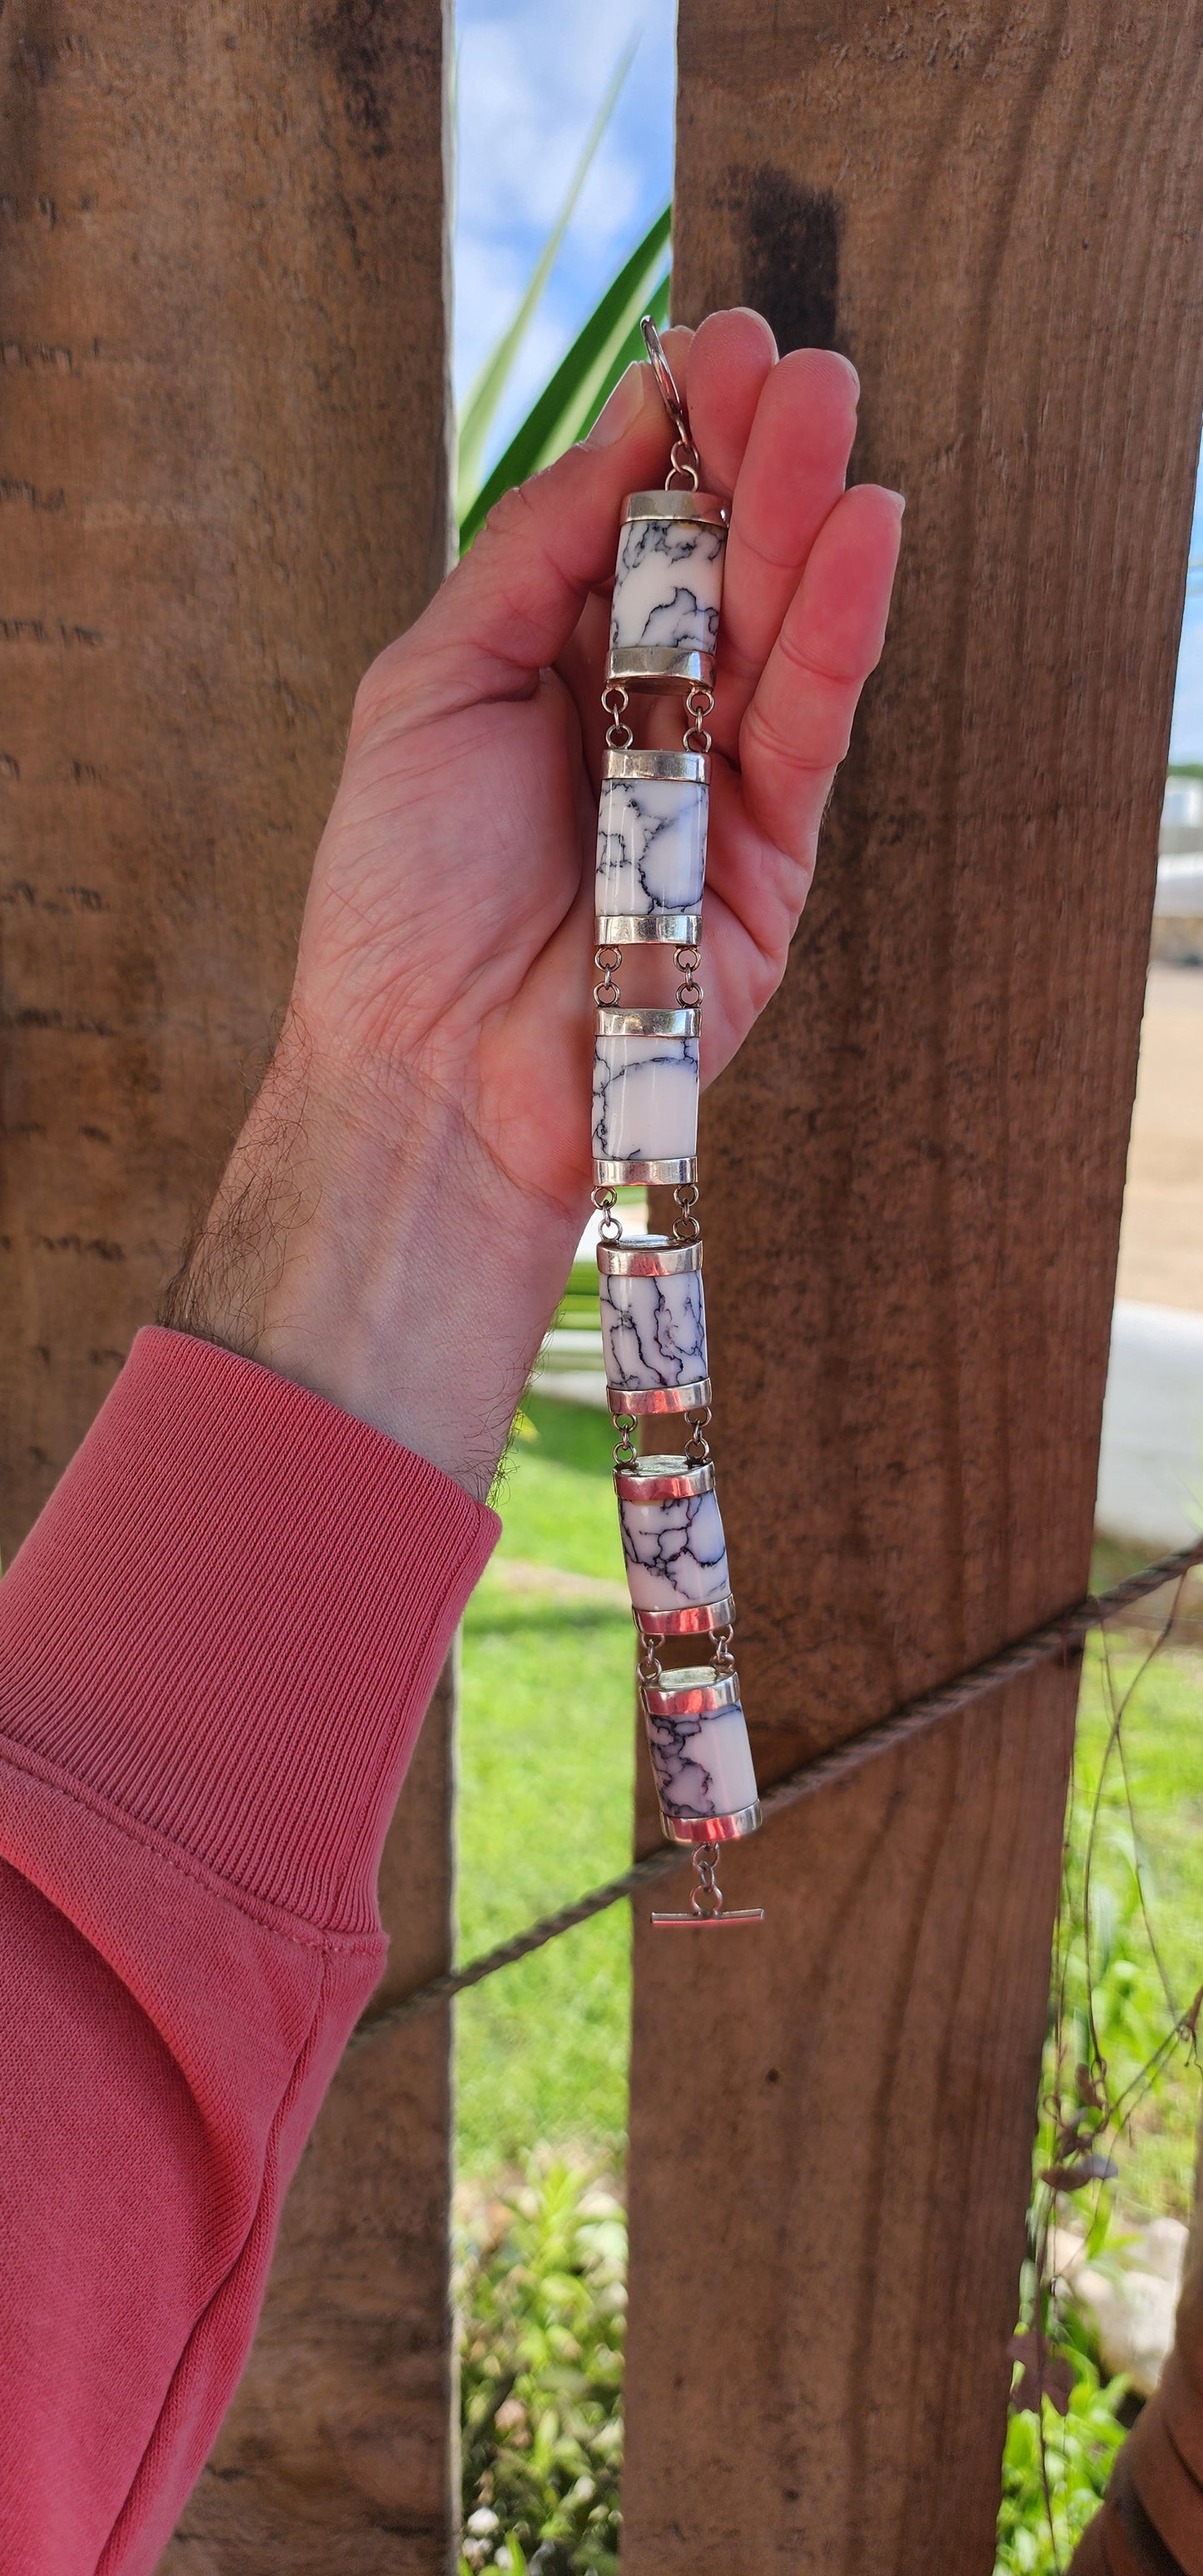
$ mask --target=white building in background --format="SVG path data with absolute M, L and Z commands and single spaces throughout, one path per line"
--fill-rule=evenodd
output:
M 1162 1552 L 1185 1545 L 1203 1527 L 1203 1312 L 1120 1298 L 1115 1305 L 1103 1420 L 1096 1518 L 1100 1532 Z M 1203 987 L 1203 779 L 1169 778 L 1163 806 L 1151 952 L 1153 959 Z M 1203 1099 L 1203 1044 L 1197 1068 L 1198 1097 Z M 1203 1199 L 1203 1155 L 1200 1151 L 1196 1188 Z M 1179 989 L 1186 1000 L 1191 985 L 1185 979 Z M 1203 1010 L 1196 1022 L 1203 1042 Z
M 1104 1535 L 1144 1543 L 1155 1553 L 1185 1546 L 1203 1527 L 1203 1313 L 1120 1300 L 1115 1305 L 1103 1420 L 1096 1521 Z
M 1203 780 L 1172 778 L 1167 782 L 1159 834 L 1159 856 L 1151 954 L 1159 962 L 1203 966 Z
M 1167 780 L 1159 836 L 1159 853 L 1164 856 L 1190 852 L 1203 852 L 1203 779 L 1171 777 Z

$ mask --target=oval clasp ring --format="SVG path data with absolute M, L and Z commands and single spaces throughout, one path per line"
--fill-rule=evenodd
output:
M 659 392 L 679 437 L 683 442 L 691 443 L 688 421 L 683 402 L 662 346 L 657 328 L 650 314 L 641 318 L 640 328 L 652 367 Z

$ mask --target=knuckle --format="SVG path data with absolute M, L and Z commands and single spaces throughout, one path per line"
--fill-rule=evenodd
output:
M 863 675 L 861 669 L 851 670 L 837 653 L 827 656 L 808 648 L 799 638 L 792 636 L 787 627 L 781 638 L 782 656 L 790 670 L 814 689 L 842 694 L 859 688 Z
M 533 497 L 529 484 L 521 483 L 512 486 L 493 503 L 479 532 L 478 540 L 507 543 L 516 538 L 525 541 L 534 507 Z
M 754 701 L 745 718 L 745 729 L 755 747 L 797 773 L 822 778 L 832 771 L 847 750 L 849 727 L 809 726 L 796 732 L 776 719 L 760 702 Z M 815 740 L 819 730 L 824 739 Z
M 438 653 L 438 638 L 430 631 L 430 609 L 416 625 L 381 649 L 362 676 L 355 691 L 348 734 L 348 747 L 354 747 L 413 705 L 415 684 L 425 669 L 428 673 Z

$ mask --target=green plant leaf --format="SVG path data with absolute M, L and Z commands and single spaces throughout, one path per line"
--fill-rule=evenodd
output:
M 639 41 L 635 36 L 623 49 L 586 141 L 559 214 L 544 244 L 514 318 L 491 351 L 466 399 L 459 424 L 459 506 L 461 514 L 478 481 L 480 464 L 490 429 L 522 343 L 546 285 L 586 179 L 631 68 Z
M 641 314 L 649 309 L 659 326 L 668 320 L 669 272 L 664 260 L 671 229 L 671 207 L 664 208 L 597 304 L 560 365 L 482 486 L 469 494 L 469 475 L 460 468 L 461 550 L 467 547 L 495 501 L 507 490 L 550 461 L 584 433 L 631 358 L 645 354 L 638 327 Z
M 617 2576 L 620 2520 L 622 2312 L 625 2301 L 625 2225 L 607 2176 L 545 2148 L 529 2159 L 524 2182 L 498 2182 L 461 2218 L 456 2286 L 462 2337 L 464 2556 L 470 2576 L 500 2568 L 539 2570 L 539 2576 Z

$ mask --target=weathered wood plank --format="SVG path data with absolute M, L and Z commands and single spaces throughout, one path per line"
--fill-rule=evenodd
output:
M 18 1540 L 92 1416 L 218 1173 L 287 994 L 304 885 L 337 774 L 355 683 L 371 655 L 418 611 L 445 568 L 450 540 L 443 160 L 447 40 L 441 0 L 247 7 L 239 0 L 84 0 L 68 14 L 15 0 L 0 79 L 6 190 L 1 304 L 6 396 L 0 423 L 3 1176 L 0 1224 L 0 1429 L 4 1548 Z M 164 2565 L 219 2576 L 344 2565 L 414 2576 L 447 2566 L 451 2448 L 446 2262 L 449 2112 L 447 2024 L 433 2020 L 345 2064 L 287 2206 L 263 2331 L 223 2440 Z M 449 1942 L 449 1697 L 431 1717 L 385 1868 L 394 1981 L 443 1966 Z
M 288 989 L 304 885 L 337 776 L 355 682 L 371 655 L 416 613 L 446 567 L 449 538 L 442 156 L 443 36 L 441 0 L 401 0 L 387 11 L 313 0 L 304 8 L 85 0 L 65 18 L 38 0 L 20 0 L 8 16 L 1 99 L 6 197 L 0 315 L 6 387 L 0 431 L 3 604 L 0 627 L 4 1165 L 0 1211 L 0 1543 L 8 1553 L 63 1467 L 175 1262 L 189 1218 L 220 1169 Z
M 739 1658 L 765 1779 L 1015 1636 L 1082 1593 L 1203 380 L 1202 10 L 1035 0 L 864 10 L 848 0 L 682 0 L 674 297 L 682 319 L 729 300 L 762 304 L 785 346 L 832 341 L 854 357 L 864 387 L 857 469 L 908 494 L 898 609 L 826 830 L 819 877 L 781 994 L 704 1115 L 704 1210 L 720 1475 L 740 1609 Z M 632 2107 L 632 2281 L 624 2576 L 989 2570 L 1056 1879 L 1073 1679 L 1053 1674 L 1006 1692 L 934 1741 L 772 1826 L 725 1874 L 770 1906 L 768 1930 L 680 1948 L 638 1925 Z

